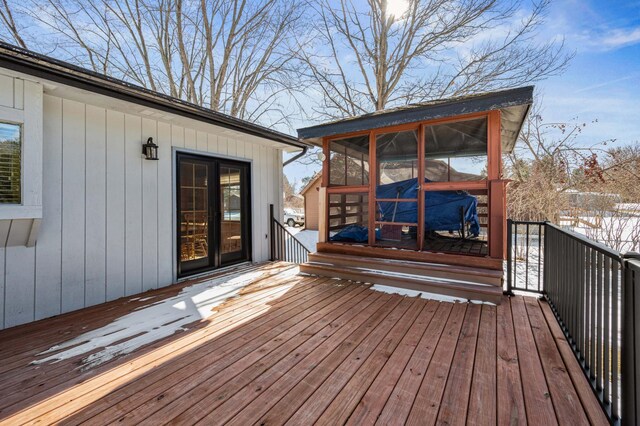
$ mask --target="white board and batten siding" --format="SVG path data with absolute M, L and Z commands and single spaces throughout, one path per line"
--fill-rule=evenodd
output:
M 0 212 L 0 296 L 4 299 L 0 306 L 0 325 L 26 322 L 33 319 L 35 288 L 35 253 L 34 246 L 42 215 L 42 100 L 42 86 L 35 82 L 0 73 L 0 121 L 21 125 L 21 141 L 29 140 L 34 142 L 28 145 L 22 143 L 22 174 L 21 178 L 22 190 L 21 199 L 23 205 L 1 205 Z M 12 318 L 7 323 L 3 318 Z
M 151 112 L 136 113 L 110 107 L 95 101 L 101 96 L 90 96 L 91 104 L 41 89 L 41 85 L 22 79 L 19 85 L 13 81 L 12 99 L 2 89 L 0 105 L 5 109 L 21 106 L 26 110 L 32 96 L 39 97 L 42 140 L 42 165 L 41 218 L 35 244 L 28 246 L 25 241 L 0 247 L 0 328 L 6 328 L 172 284 L 176 281 L 175 192 L 175 153 L 180 150 L 219 157 L 251 162 L 252 261 L 263 261 L 269 258 L 268 232 L 268 206 L 274 204 L 277 212 L 281 210 L 282 190 L 282 150 L 274 143 L 222 129 L 183 118 L 169 119 L 155 118 Z M 141 145 L 151 136 L 159 146 L 159 162 L 142 159 Z M 0 219 L 0 239 L 9 240 L 11 227 Z M 30 146 L 26 131 L 22 142 L 25 150 Z M 24 96 L 18 97 L 16 90 L 24 88 Z M 32 84 L 36 93 L 26 92 Z M 0 85 L 9 84 L 0 77 Z

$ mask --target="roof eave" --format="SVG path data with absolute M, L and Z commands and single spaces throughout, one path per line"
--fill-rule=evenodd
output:
M 128 101 L 140 105 L 160 110 L 243 133 L 292 146 L 302 149 L 311 145 L 294 137 L 224 114 L 175 98 L 85 69 L 71 64 L 0 42 L 0 67 L 99 94 Z
M 406 124 L 474 113 L 508 108 L 514 106 L 530 105 L 533 101 L 533 85 L 519 88 L 512 89 L 444 102 L 432 105 L 419 106 L 399 109 L 386 112 L 375 113 L 331 123 L 327 123 L 303 128 L 297 130 L 299 139 L 306 142 L 317 143 L 323 137 L 339 135 Z

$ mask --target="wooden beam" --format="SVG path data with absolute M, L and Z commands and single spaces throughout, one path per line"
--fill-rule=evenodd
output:
M 368 200 L 369 202 L 368 235 L 368 244 L 371 245 L 375 244 L 376 236 L 375 237 L 376 202 L 375 198 L 377 183 L 377 164 L 376 145 L 376 141 L 373 130 L 369 134 L 369 156 L 370 160 L 369 167 L 369 196 Z
M 490 256 L 497 259 L 506 259 L 506 182 L 501 180 L 502 176 L 501 145 L 501 112 L 499 110 L 489 112 L 488 123 L 488 162 L 487 166 L 489 185 L 489 191 L 488 212 L 489 216 L 488 225 L 489 236 L 488 241 L 488 247 Z
M 318 242 L 323 243 L 329 240 L 328 235 L 328 216 L 329 212 L 328 205 L 328 199 L 327 188 L 323 186 L 319 187 L 318 202 L 318 206 L 319 212 L 318 221 L 319 219 L 318 228 Z
M 487 157 L 488 155 L 487 164 L 487 170 L 488 180 L 501 179 L 501 150 L 501 112 L 499 110 L 489 112 L 488 120 Z
M 377 198 L 376 201 L 381 202 L 393 202 L 391 203 L 400 202 L 416 202 L 419 200 L 416 198 Z
M 321 187 L 329 187 L 329 165 L 330 155 L 329 146 L 329 142 L 327 138 L 323 138 L 323 148 L 322 146 L 323 151 L 324 159 L 322 163 L 322 172 Z
M 478 181 L 466 181 L 444 182 L 431 182 L 422 184 L 422 189 L 425 191 L 453 191 L 464 190 L 468 191 L 473 190 L 487 190 L 488 185 L 486 180 L 482 180 Z
M 489 256 L 495 259 L 506 259 L 506 194 L 505 190 L 507 181 L 501 180 L 495 180 L 490 182 L 489 199 L 489 212 L 488 227 L 489 235 L 488 239 L 489 249 Z
M 421 125 L 418 130 L 418 180 L 419 184 L 418 195 L 418 214 L 417 239 L 418 237 L 417 246 L 418 250 L 422 251 L 424 244 L 424 234 L 425 198 L 424 189 L 425 163 L 424 159 L 425 155 L 425 143 L 424 139 L 425 131 L 425 126 Z
M 363 192 L 369 192 L 369 185 L 351 185 L 349 186 L 331 186 L 327 187 L 328 193 L 333 194 L 358 193 Z

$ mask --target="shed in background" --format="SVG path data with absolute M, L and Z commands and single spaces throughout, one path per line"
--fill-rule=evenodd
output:
M 302 190 L 300 194 L 304 197 L 305 224 L 305 228 L 309 230 L 319 230 L 319 194 L 322 174 L 320 173 L 314 176 Z

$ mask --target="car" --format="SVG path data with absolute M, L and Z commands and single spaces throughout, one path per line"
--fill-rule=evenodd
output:
M 303 212 L 295 209 L 289 208 L 284 208 L 284 221 L 289 227 L 293 227 L 296 225 L 304 226 L 305 221 Z

